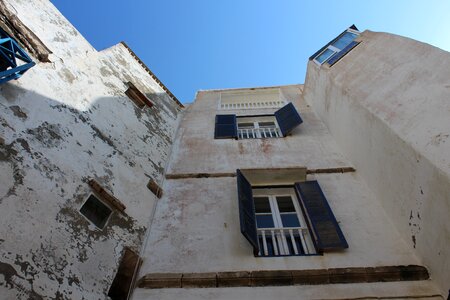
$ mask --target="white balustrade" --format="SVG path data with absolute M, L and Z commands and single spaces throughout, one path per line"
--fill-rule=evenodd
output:
M 282 135 L 279 129 L 275 127 L 264 127 L 260 128 L 239 128 L 238 131 L 238 138 L 241 139 L 245 139 L 264 138 L 272 138 L 281 137 Z
M 314 249 L 309 248 L 305 238 L 309 235 L 307 228 L 303 227 L 292 227 L 290 228 L 258 228 L 257 230 L 260 243 L 260 256 L 271 256 L 309 254 L 315 254 Z

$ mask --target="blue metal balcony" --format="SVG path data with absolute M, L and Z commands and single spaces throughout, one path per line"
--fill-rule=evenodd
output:
M 13 39 L 4 31 L 0 28 L 0 84 L 11 80 L 20 78 L 26 71 L 35 65 L 35 64 L 26 52 L 19 46 L 17 42 Z

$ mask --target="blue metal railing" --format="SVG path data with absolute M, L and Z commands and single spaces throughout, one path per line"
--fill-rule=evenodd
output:
M 8 36 L 6 32 L 0 29 L 0 84 L 20 77 L 29 69 L 35 65 L 35 64 L 30 57 L 18 44 L 15 40 Z

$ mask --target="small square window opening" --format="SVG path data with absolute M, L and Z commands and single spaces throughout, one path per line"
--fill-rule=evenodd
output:
M 81 214 L 82 214 L 98 228 L 103 229 L 112 213 L 112 210 L 95 196 L 96 195 L 91 194 L 83 205 L 80 210 Z

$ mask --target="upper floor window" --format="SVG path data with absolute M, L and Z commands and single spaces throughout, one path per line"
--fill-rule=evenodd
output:
M 146 106 L 151 107 L 153 106 L 153 103 L 149 100 L 145 94 L 140 91 L 132 82 L 127 82 L 128 89 L 124 93 L 141 109 L 142 109 Z
M 321 65 L 325 63 L 332 65 L 335 63 L 359 43 L 354 41 L 358 37 L 360 33 L 356 27 L 353 25 L 322 48 L 312 56 L 310 57 L 316 64 Z
M 233 138 L 238 139 L 270 138 L 286 136 L 296 127 L 302 123 L 303 121 L 292 103 L 289 103 L 277 111 L 273 115 L 245 116 L 237 116 L 233 114 L 223 115 L 216 115 L 215 124 L 215 139 Z
M 280 130 L 277 122 L 275 116 L 262 116 L 258 117 L 237 117 L 238 139 L 243 139 L 266 138 L 274 138 L 283 136 Z

